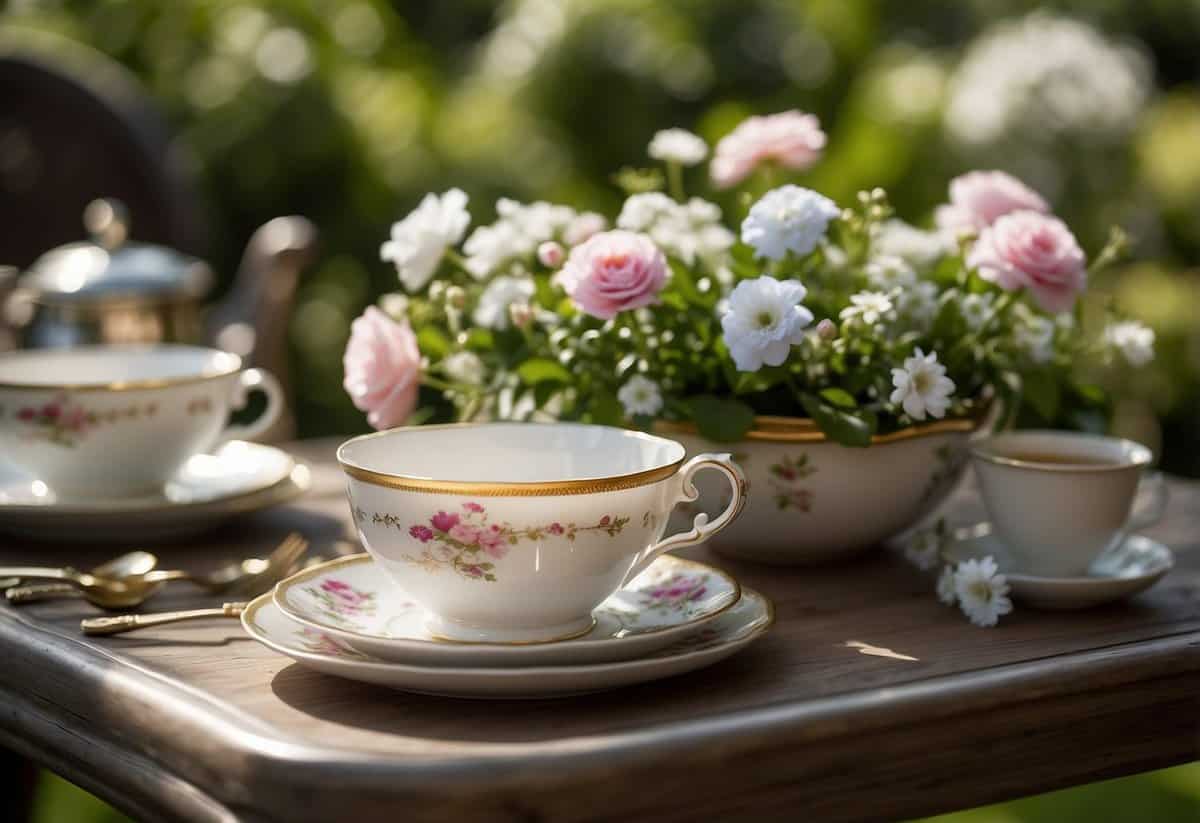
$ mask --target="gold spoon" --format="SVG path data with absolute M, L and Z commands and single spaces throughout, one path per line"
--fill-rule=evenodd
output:
M 100 577 L 117 579 L 143 575 L 156 567 L 158 559 L 155 555 L 144 551 L 133 551 L 114 558 L 92 569 L 91 574 Z M 44 584 L 18 585 L 6 589 L 5 596 L 10 603 L 19 604 L 56 596 L 76 594 L 78 590 L 69 584 L 59 583 L 42 583 Z
M 238 618 L 248 603 L 242 602 L 224 603 L 220 608 L 214 608 L 174 611 L 154 614 L 129 614 L 85 619 L 81 621 L 81 631 L 87 635 L 106 635 L 117 634 L 152 626 L 198 619 L 221 618 Z
M 308 542 L 298 534 L 292 532 L 267 559 L 252 558 L 219 570 L 210 575 L 197 575 L 181 571 L 151 570 L 142 575 L 125 577 L 118 579 L 80 572 L 70 568 L 10 567 L 0 568 L 0 577 L 12 577 L 57 580 L 68 582 L 80 590 L 88 601 L 103 608 L 118 609 L 135 607 L 145 602 L 167 582 L 173 580 L 187 580 L 212 592 L 234 590 L 264 590 L 290 571 L 308 547 Z

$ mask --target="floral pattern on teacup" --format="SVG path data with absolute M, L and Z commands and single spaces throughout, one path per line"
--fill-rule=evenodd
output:
M 816 467 L 809 465 L 807 453 L 803 453 L 795 458 L 786 456 L 768 467 L 768 479 L 775 502 L 779 510 L 796 509 L 801 512 L 810 513 L 813 501 L 813 492 L 809 489 L 800 486 L 799 482 L 817 471 Z
M 396 515 L 375 513 L 369 516 L 373 524 L 391 527 L 404 531 L 421 546 L 420 556 L 404 555 L 404 559 L 434 572 L 447 567 L 465 578 L 496 582 L 494 561 L 504 558 L 510 549 L 524 540 L 534 541 L 558 537 L 573 542 L 580 533 L 593 532 L 606 534 L 609 538 L 618 536 L 631 519 L 627 516 L 604 515 L 595 524 L 587 525 L 556 521 L 546 524 L 519 527 L 506 522 L 491 522 L 485 506 L 472 501 L 462 504 L 462 512 L 437 511 L 424 523 L 407 525 Z M 368 513 L 356 509 L 356 517 L 365 522 Z M 642 517 L 644 523 L 654 516 L 648 513 Z
M 29 439 L 39 439 L 71 449 L 81 443 L 90 431 L 103 424 L 113 424 L 126 419 L 131 420 L 154 417 L 159 411 L 158 403 L 135 404 L 103 411 L 88 408 L 76 402 L 67 394 L 59 394 L 47 403 L 19 406 L 13 414 L 15 419 L 29 427 L 23 435 Z
M 364 591 L 336 578 L 329 578 L 322 581 L 319 586 L 307 586 L 302 590 L 314 599 L 320 612 L 334 623 L 344 627 L 354 627 L 356 618 L 374 616 L 377 608 L 376 593 Z

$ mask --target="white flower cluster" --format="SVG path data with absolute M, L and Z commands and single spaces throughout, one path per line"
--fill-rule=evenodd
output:
M 702 138 L 684 129 L 674 128 L 656 132 L 648 146 L 648 154 L 651 158 L 665 162 L 678 164 L 684 166 L 696 166 L 704 160 L 708 152 L 708 146 Z
M 660 192 L 648 192 L 632 195 L 626 200 L 616 222 L 620 229 L 645 233 L 667 254 L 676 257 L 691 266 L 698 258 L 711 264 L 718 263 L 735 241 L 735 235 L 722 224 L 722 212 L 717 204 L 695 197 L 682 204 Z
M 1150 92 L 1150 71 L 1147 59 L 1131 47 L 1111 43 L 1091 25 L 1072 19 L 1036 13 L 1017 21 L 999 23 L 979 37 L 970 46 L 951 83 L 944 124 L 952 137 L 965 144 L 988 144 L 1010 135 L 1071 135 L 1097 142 L 1128 133 L 1135 125 Z
M 413 293 L 423 288 L 433 275 L 449 247 L 457 245 L 470 223 L 470 216 L 466 209 L 468 196 L 456 187 L 440 195 L 431 193 L 426 195 L 415 210 L 391 227 L 390 239 L 382 244 L 380 254 L 382 260 L 393 262 L 404 287 Z
M 661 392 L 657 384 L 642 375 L 635 375 L 626 382 L 618 392 L 618 398 L 627 416 L 632 417 L 640 415 L 647 415 L 651 416 L 656 414 L 663 408 L 663 400 Z
M 773 260 L 782 260 L 789 251 L 800 257 L 810 254 L 825 235 L 830 221 L 839 216 L 840 210 L 832 200 L 812 190 L 789 184 L 769 191 L 752 206 L 741 227 L 741 240 L 755 249 L 757 257 Z
M 501 197 L 496 206 L 498 219 L 490 225 L 477 227 L 467 239 L 462 250 L 467 254 L 466 266 L 473 276 L 483 279 L 495 272 L 503 265 L 519 258 L 531 258 L 539 245 L 565 233 L 578 216 L 575 210 L 569 207 L 540 201 L 528 204 Z
M 943 233 L 919 229 L 899 219 L 893 218 L 873 226 L 871 242 L 873 252 L 882 257 L 898 258 L 913 266 L 925 268 L 931 266 L 943 257 L 955 251 L 953 238 Z
M 1121 355 L 1132 367 L 1139 368 L 1148 364 L 1154 359 L 1155 332 L 1141 323 L 1134 321 L 1126 321 L 1113 324 L 1106 328 L 1104 334 L 1104 341 Z

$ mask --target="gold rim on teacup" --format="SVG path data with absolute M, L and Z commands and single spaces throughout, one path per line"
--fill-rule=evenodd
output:
M 101 391 L 111 392 L 156 389 L 198 383 L 225 377 L 242 370 L 242 358 L 236 354 L 203 346 L 179 345 L 175 344 L 90 345 L 61 349 L 37 350 L 23 350 L 0 355 L 0 363 L 5 359 L 36 359 L 40 357 L 51 358 L 62 355 L 119 350 L 130 355 L 151 353 L 172 349 L 189 349 L 211 352 L 219 365 L 217 370 L 206 370 L 201 373 L 159 378 L 132 379 L 115 381 L 74 383 L 62 382 L 26 383 L 0 380 L 0 389 L 74 393 L 78 392 Z
M 358 436 L 343 443 L 337 450 L 337 459 L 345 474 L 368 484 L 405 491 L 492 497 L 509 497 L 581 495 L 630 489 L 655 483 L 675 475 L 686 460 L 686 454 L 682 452 L 679 459 L 669 464 L 627 474 L 565 480 L 522 482 L 440 480 L 397 473 L 381 472 L 358 465 L 345 456 L 345 450 L 358 443 L 403 432 L 439 430 L 476 427 L 482 424 L 464 423 L 443 424 L 401 427 Z M 600 427 L 610 428 L 632 438 L 645 441 L 674 442 L 650 434 L 612 427 Z M 503 426 L 556 425 L 551 423 L 541 424 L 517 423 L 490 423 L 485 425 Z
M 1133 468 L 1147 468 L 1153 461 L 1153 453 L 1147 446 L 1125 438 L 1041 429 L 1031 429 L 1008 432 L 992 436 L 970 447 L 970 451 L 973 457 L 993 464 L 1035 471 L 1068 474 L 1126 471 Z M 1120 445 L 1123 456 L 1118 460 L 1098 462 L 1081 459 L 1078 463 L 1064 462 L 1038 462 L 1007 456 L 992 450 L 997 442 L 1012 437 L 1020 438 L 1029 436 L 1078 442 L 1103 441 Z M 1062 454 L 1063 459 L 1068 460 L 1076 455 Z
M 277 584 L 272 592 L 268 592 L 278 609 L 292 620 L 313 629 L 335 635 L 339 633 L 375 642 L 381 637 L 338 626 L 330 626 L 314 621 L 288 605 L 286 597 L 283 592 L 295 585 L 309 581 L 314 577 L 334 569 L 373 561 L 372 557 L 365 552 L 333 559 L 296 573 Z M 585 630 L 546 640 L 522 641 L 481 641 L 454 639 L 431 632 L 429 639 L 407 638 L 407 642 L 463 645 L 508 646 L 530 646 L 581 638 L 595 629 L 597 622 L 594 616 L 591 625 Z M 715 573 L 725 578 L 732 587 L 734 595 L 727 604 L 712 612 L 705 615 L 706 622 L 726 612 L 741 600 L 743 590 L 738 580 L 720 568 L 674 555 L 670 555 L 672 561 L 693 568 Z M 647 635 L 678 628 L 677 626 L 664 626 L 660 628 L 641 631 L 638 635 Z

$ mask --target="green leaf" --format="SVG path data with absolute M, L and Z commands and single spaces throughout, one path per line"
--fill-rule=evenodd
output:
M 421 328 L 417 334 L 418 346 L 422 354 L 436 360 L 446 356 L 450 350 L 450 342 L 440 329 L 430 324 Z
M 822 390 L 820 393 L 821 398 L 836 407 L 844 409 L 853 409 L 857 407 L 857 402 L 851 394 L 840 388 L 833 387 Z
M 1057 417 L 1061 402 L 1061 388 L 1055 374 L 1051 370 L 1043 369 L 1022 374 L 1022 397 L 1044 421 L 1051 422 Z
M 480 327 L 474 327 L 468 331 L 465 347 L 477 351 L 487 351 L 493 348 L 495 344 L 495 340 L 492 331 L 488 329 Z
M 610 392 L 598 392 L 592 396 L 592 400 L 588 407 L 590 422 L 601 425 L 620 426 L 624 425 L 624 410 L 616 395 Z
M 738 400 L 710 395 L 697 395 L 688 399 L 688 407 L 701 435 L 710 440 L 718 442 L 733 442 L 741 440 L 754 424 L 754 412 L 750 407 Z
M 527 385 L 536 385 L 543 382 L 551 381 L 567 384 L 571 381 L 571 373 L 556 361 L 543 358 L 535 358 L 524 362 L 516 369 L 521 380 Z
M 822 401 L 816 396 L 804 392 L 800 397 L 801 404 L 820 429 L 831 439 L 842 445 L 850 447 L 865 447 L 870 445 L 874 426 L 862 416 L 836 408 Z

